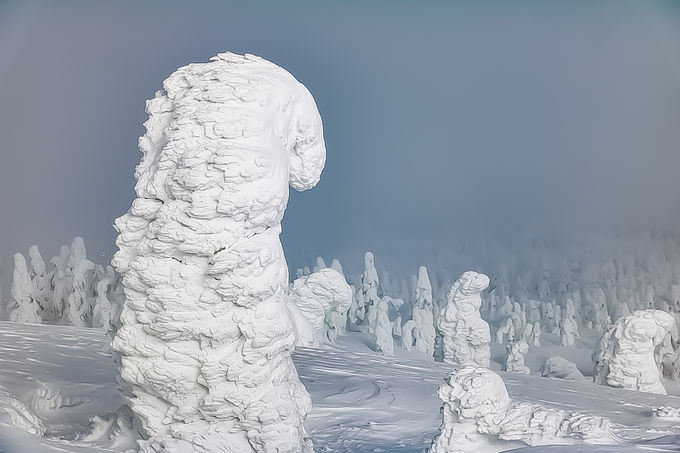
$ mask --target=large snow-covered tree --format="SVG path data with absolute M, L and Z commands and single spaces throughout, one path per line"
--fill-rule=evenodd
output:
M 129 385 L 129 402 L 150 440 L 140 443 L 142 451 L 195 452 L 312 452 L 312 446 L 303 423 L 312 403 L 299 379 L 290 354 L 295 338 L 285 299 L 288 286 L 288 271 L 279 236 L 290 187 L 302 191 L 316 186 L 326 159 L 321 119 L 309 91 L 285 70 L 261 58 L 223 53 L 204 63 L 186 65 L 168 77 L 154 99 L 147 102 L 146 134 L 139 140 L 143 157 L 136 171 L 136 197 L 128 213 L 116 220 L 118 250 L 112 263 L 123 276 L 126 298 L 113 346 L 121 356 L 121 375 Z

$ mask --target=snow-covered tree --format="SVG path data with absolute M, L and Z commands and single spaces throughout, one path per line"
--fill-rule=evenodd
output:
M 481 298 L 480 293 L 489 286 L 489 278 L 485 275 L 468 270 L 452 285 L 448 298 L 448 304 L 439 317 L 438 326 L 442 336 L 442 357 L 445 362 L 458 366 L 476 365 L 486 367 L 490 366 L 490 334 L 489 325 L 480 317 Z
M 14 267 L 11 291 L 11 299 L 12 303 L 9 318 L 10 321 L 26 323 L 42 323 L 40 315 L 41 309 L 35 298 L 35 293 L 25 258 L 21 253 L 14 254 Z
M 366 330 L 372 333 L 377 321 L 377 311 L 375 310 L 378 299 L 379 279 L 377 271 L 375 267 L 374 255 L 370 252 L 366 252 L 364 256 L 364 271 L 356 294 L 355 301 L 350 309 L 350 320 L 355 324 L 362 326 Z
M 420 266 L 418 276 L 415 292 L 415 300 L 412 312 L 413 313 L 414 329 L 413 333 L 415 349 L 429 356 L 433 355 L 434 351 L 435 335 L 436 335 L 433 314 L 432 290 L 426 266 Z
M 394 356 L 394 344 L 392 334 L 393 328 L 388 315 L 389 307 L 386 298 L 381 298 L 374 304 L 375 316 L 376 318 L 374 324 L 373 331 L 373 335 L 376 346 L 376 350 L 387 356 Z
M 512 341 L 507 344 L 506 351 L 506 355 L 502 369 L 506 371 L 526 374 L 530 374 L 530 369 L 525 364 L 525 357 L 528 352 L 529 348 L 528 344 L 522 339 L 517 339 L 519 340 Z
M 560 333 L 560 341 L 562 346 L 573 346 L 576 338 L 578 335 L 578 326 L 575 318 L 576 314 L 573 302 L 571 299 L 567 299 L 565 309 L 561 320 Z
M 109 296 L 109 290 L 115 282 L 115 272 L 111 266 L 107 266 L 106 270 L 106 274 L 101 277 L 96 283 L 95 288 L 95 302 L 92 315 L 92 327 L 110 328 L 113 315 L 113 305 Z
M 334 258 L 331 262 L 330 268 L 334 269 L 336 271 L 343 276 L 344 279 L 345 275 L 346 274 L 344 274 L 342 265 L 339 260 Z
M 352 290 L 341 274 L 330 268 L 322 268 L 321 270 L 295 280 L 291 286 L 289 298 L 297 307 L 300 312 L 307 320 L 312 328 L 315 342 L 307 346 L 315 346 L 321 343 L 329 342 L 333 343 L 339 335 L 344 335 L 347 319 L 346 315 L 352 301 Z
M 149 440 L 140 442 L 141 451 L 189 452 L 197 450 L 247 453 L 312 452 L 312 445 L 303 423 L 311 407 L 311 399 L 300 382 L 290 354 L 296 337 L 285 299 L 288 288 L 288 269 L 279 237 L 290 188 L 303 191 L 317 184 L 326 159 L 321 119 L 311 94 L 285 70 L 257 56 L 226 53 L 213 57 L 209 63 L 190 64 L 177 70 L 164 81 L 163 90 L 147 103 L 146 134 L 139 140 L 143 157 L 136 171 L 136 197 L 128 213 L 116 220 L 118 250 L 111 264 L 123 275 L 126 299 L 112 348 L 120 356 L 121 376 L 128 384 L 128 401 Z
M 674 318 L 669 314 L 659 310 L 639 310 L 626 317 L 621 318 L 604 333 L 593 356 L 596 371 L 595 382 L 601 384 L 633 390 L 662 394 L 667 393 L 662 383 L 659 365 L 655 360 L 655 349 L 663 343 L 665 337 L 676 327 Z
M 67 246 L 61 246 L 59 255 L 51 259 L 50 263 L 53 268 L 51 275 L 50 283 L 52 290 L 52 294 L 50 300 L 50 310 L 52 314 L 51 318 L 57 323 L 64 321 L 68 321 L 68 298 L 72 289 L 72 269 L 68 267 L 68 262 L 71 249 Z
M 37 245 L 32 245 L 29 249 L 30 266 L 29 270 L 34 291 L 35 298 L 41 310 L 41 319 L 44 321 L 50 320 L 51 310 L 49 310 L 50 302 L 50 294 L 49 281 L 46 270 L 46 266 Z
M 70 325 L 78 327 L 88 327 L 92 325 L 92 312 L 94 297 L 91 291 L 93 284 L 93 279 L 94 263 L 87 259 L 87 254 L 83 239 L 77 236 L 73 241 L 69 257 L 68 264 L 72 274 L 72 285 L 71 292 L 68 297 L 68 318 Z

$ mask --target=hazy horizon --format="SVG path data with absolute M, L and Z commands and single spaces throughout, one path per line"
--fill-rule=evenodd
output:
M 414 269 L 434 254 L 458 249 L 467 242 L 509 243 L 537 235 L 563 238 L 639 228 L 678 230 L 680 195 L 676 182 L 680 164 L 680 8 L 672 2 L 502 2 L 359 3 L 302 2 L 246 4 L 155 2 L 0 2 L 0 132 L 3 159 L 0 168 L 0 206 L 3 210 L 0 247 L 0 282 L 7 287 L 13 254 L 37 243 L 47 259 L 78 235 L 84 237 L 91 260 L 107 261 L 115 250 L 113 220 L 128 209 L 133 198 L 134 168 L 140 157 L 136 139 L 143 134 L 144 104 L 174 69 L 227 50 L 260 55 L 286 68 L 311 90 L 323 118 L 328 157 L 320 184 L 305 194 L 292 193 L 281 237 L 291 268 L 306 264 L 316 256 L 337 257 L 352 269 L 359 268 L 363 250 L 375 250 L 378 263 L 397 269 Z

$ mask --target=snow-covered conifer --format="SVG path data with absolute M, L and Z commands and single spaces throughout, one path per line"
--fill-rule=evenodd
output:
M 432 290 L 426 266 L 420 266 L 415 293 L 415 302 L 413 308 L 413 319 L 415 323 L 414 338 L 416 350 L 422 352 L 428 356 L 432 356 L 434 352 L 435 330 L 433 314 Z
M 12 303 L 9 318 L 10 321 L 26 323 L 41 323 L 42 320 L 40 316 L 41 310 L 36 300 L 34 293 L 35 293 L 25 258 L 21 253 L 14 254 L 14 267 L 11 291 L 11 299 Z
M 442 336 L 442 357 L 445 362 L 458 366 L 474 365 L 488 367 L 490 363 L 490 334 L 489 325 L 480 317 L 481 298 L 480 293 L 489 286 L 489 278 L 485 275 L 468 270 L 452 285 L 448 298 L 448 304 L 439 317 L 438 326 Z
M 318 182 L 326 159 L 321 119 L 311 94 L 285 70 L 261 58 L 222 53 L 205 63 L 191 64 L 177 70 L 164 81 L 163 88 L 147 105 L 146 133 L 139 141 L 144 156 L 136 170 L 136 197 L 128 213 L 116 220 L 118 249 L 111 264 L 123 275 L 126 299 L 112 347 L 121 357 L 121 376 L 129 385 L 129 403 L 149 440 L 140 442 L 141 451 L 185 452 L 202 450 L 237 453 L 312 452 L 312 446 L 303 423 L 312 402 L 299 379 L 290 354 L 296 337 L 285 299 L 288 288 L 288 271 L 279 236 L 290 187 L 297 190 L 311 189 Z

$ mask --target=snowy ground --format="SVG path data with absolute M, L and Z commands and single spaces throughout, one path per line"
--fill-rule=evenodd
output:
M 0 453 L 80 452 L 121 451 L 126 443 L 113 444 L 108 440 L 86 442 L 80 439 L 88 432 L 89 417 L 114 411 L 121 403 L 114 376 L 114 367 L 106 348 L 106 338 L 102 330 L 0 322 Z M 385 358 L 373 352 L 371 340 L 359 333 L 342 338 L 339 345 L 315 349 L 297 349 L 294 358 L 303 382 L 312 395 L 314 408 L 307 422 L 318 452 L 421 452 L 429 446 L 438 429 L 440 402 L 435 392 L 448 370 L 447 366 L 433 362 L 420 355 L 399 350 L 395 358 Z M 619 446 L 578 446 L 525 448 L 517 451 L 543 452 L 612 451 L 680 451 L 680 419 L 658 419 L 652 415 L 652 408 L 663 405 L 680 408 L 680 397 L 661 396 L 534 376 L 501 373 L 511 397 L 563 409 L 583 411 L 608 417 L 617 424 L 616 435 L 622 440 Z M 532 350 L 527 362 L 534 370 L 545 358 L 558 353 L 575 362 L 587 373 L 589 366 L 589 344 L 585 342 L 582 349 L 564 350 L 555 345 L 553 337 L 545 336 L 543 346 Z M 43 419 L 47 437 L 41 438 L 16 427 L 10 415 L 8 399 L 2 397 L 3 391 L 23 402 L 29 409 Z M 499 451 L 523 447 L 506 443 L 499 447 Z M 495 348 L 494 359 L 502 356 L 502 349 Z

